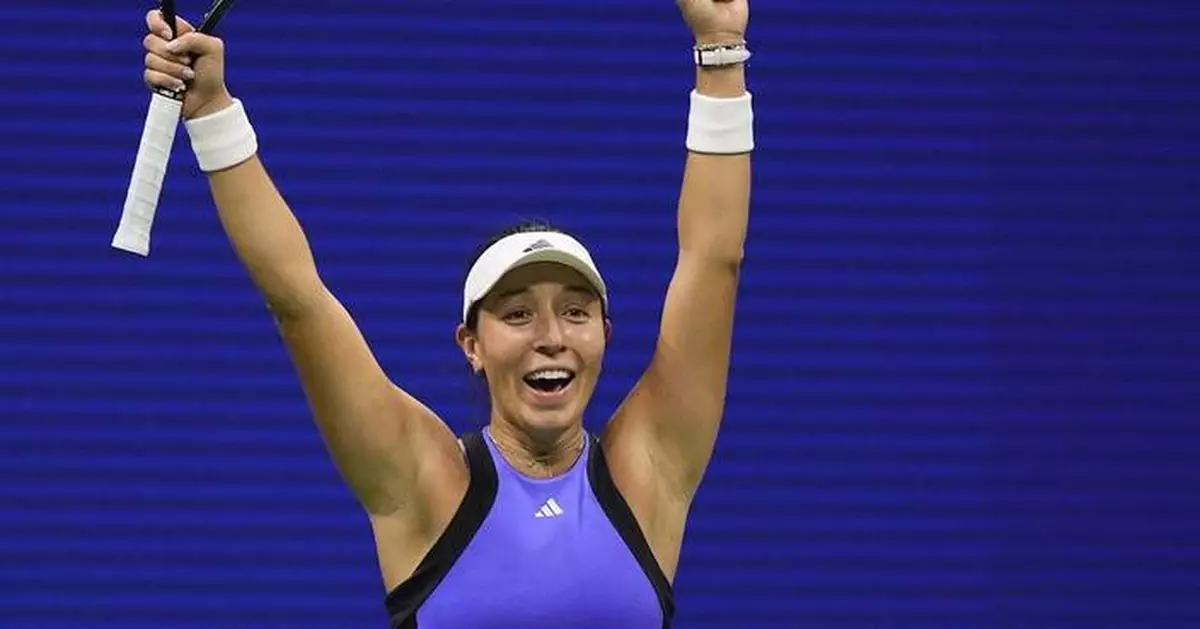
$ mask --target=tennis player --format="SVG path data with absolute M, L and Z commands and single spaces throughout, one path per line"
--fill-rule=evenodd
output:
M 459 438 L 431 410 L 388 379 L 351 318 L 320 277 L 301 227 L 266 172 L 245 106 L 225 87 L 223 43 L 179 21 L 180 37 L 168 44 L 168 27 L 156 11 L 147 16 L 145 79 L 149 85 L 185 89 L 183 121 L 233 248 L 272 311 L 332 460 L 370 518 L 387 595 L 384 602 L 393 628 L 458 629 L 553 627 L 645 629 L 669 627 L 674 611 L 672 587 L 689 509 L 713 452 L 726 394 L 735 298 L 748 218 L 753 111 L 745 83 L 747 0 L 676 0 L 694 36 L 695 88 L 689 95 L 686 165 L 678 208 L 678 258 L 665 300 L 658 342 L 650 366 L 599 435 L 586 432 L 581 419 L 596 386 L 610 332 L 606 281 L 583 243 L 567 234 L 541 225 L 510 230 L 486 245 L 465 276 L 456 339 L 471 370 L 486 382 L 490 400 L 489 425 Z

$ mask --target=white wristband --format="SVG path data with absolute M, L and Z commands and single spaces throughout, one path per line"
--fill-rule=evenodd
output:
M 184 122 L 201 170 L 205 172 L 212 172 L 236 166 L 252 157 L 258 150 L 257 138 L 240 100 L 234 98 L 233 105 L 220 111 Z
M 703 95 L 693 89 L 690 96 L 690 107 L 686 145 L 691 152 L 714 154 L 741 154 L 751 152 L 754 148 L 752 97 L 749 92 L 735 98 L 716 98 Z

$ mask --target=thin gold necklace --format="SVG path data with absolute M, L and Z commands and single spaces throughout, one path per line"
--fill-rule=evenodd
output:
M 515 459 L 521 467 L 525 468 L 533 475 L 554 476 L 551 472 L 552 464 L 540 458 L 527 453 L 522 450 L 515 451 L 502 444 L 492 434 L 491 428 L 489 426 L 487 430 L 489 439 L 511 462 Z M 581 430 L 578 442 L 571 447 L 572 453 L 570 461 L 572 466 L 582 451 L 586 442 L 586 433 Z

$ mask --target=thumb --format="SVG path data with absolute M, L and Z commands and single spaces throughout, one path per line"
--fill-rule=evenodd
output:
M 196 31 L 196 29 L 187 21 L 182 17 L 176 16 L 176 31 L 178 35 L 182 35 Z
M 167 50 L 176 55 L 190 55 L 194 58 L 222 53 L 223 44 L 218 38 L 193 31 L 182 35 L 167 44 Z
M 146 16 L 147 25 L 150 31 L 168 40 L 172 38 L 171 33 L 166 21 L 159 10 L 153 9 L 148 12 Z M 176 16 L 176 32 L 179 36 L 196 31 L 194 27 L 182 17 Z

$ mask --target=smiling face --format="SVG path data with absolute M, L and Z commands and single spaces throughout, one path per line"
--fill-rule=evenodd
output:
M 593 393 L 600 371 L 609 330 L 600 299 L 584 277 L 571 268 L 556 263 L 535 263 L 515 269 L 504 276 L 482 301 L 475 331 L 460 325 L 457 339 L 472 367 L 486 376 L 491 400 L 493 420 L 502 419 L 537 440 L 550 441 L 575 424 L 581 423 L 584 410 Z

